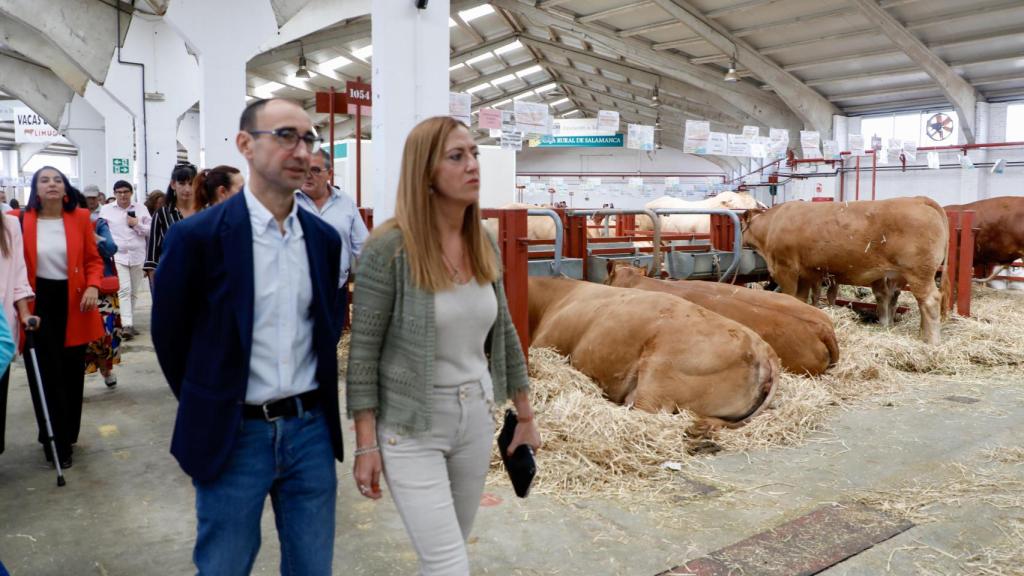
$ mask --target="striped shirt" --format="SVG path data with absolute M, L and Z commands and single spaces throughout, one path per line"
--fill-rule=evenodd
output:
M 163 242 L 169 228 L 174 224 L 183 219 L 179 210 L 169 205 L 165 205 L 157 211 L 153 218 L 147 248 L 146 260 L 143 266 L 143 270 L 155 270 L 161 257 Z

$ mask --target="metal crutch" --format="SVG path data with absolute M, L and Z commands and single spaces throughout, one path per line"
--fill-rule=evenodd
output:
M 26 344 L 32 364 L 35 377 L 36 386 L 40 399 L 50 447 L 57 473 L 57 486 L 63 487 L 66 483 L 60 464 L 60 458 L 57 451 L 42 380 L 35 348 L 34 333 L 38 325 L 36 318 L 31 318 L 28 323 L 28 328 L 25 332 L 26 334 Z

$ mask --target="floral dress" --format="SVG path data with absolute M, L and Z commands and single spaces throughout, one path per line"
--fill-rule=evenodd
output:
M 118 294 L 114 293 L 99 294 L 98 308 L 104 329 L 104 336 L 88 344 L 85 355 L 86 373 L 91 374 L 98 370 L 105 371 L 120 363 L 120 347 L 122 332 Z M 104 277 L 117 276 L 116 268 L 113 258 L 117 248 L 105 219 L 96 219 L 95 224 L 96 234 L 103 238 L 97 242 L 100 254 L 104 261 Z

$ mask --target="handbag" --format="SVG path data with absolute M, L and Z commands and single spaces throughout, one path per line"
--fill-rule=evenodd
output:
M 508 455 L 508 448 L 511 443 L 518 420 L 516 414 L 510 409 L 506 409 L 503 426 L 498 438 L 498 445 L 503 464 L 509 476 L 516 494 L 520 498 L 527 498 L 536 472 L 536 464 L 532 447 L 525 444 L 518 446 L 511 456 Z
M 110 276 L 103 276 L 100 281 L 99 290 L 100 293 L 105 295 L 118 293 L 119 289 L 119 279 L 115 274 Z

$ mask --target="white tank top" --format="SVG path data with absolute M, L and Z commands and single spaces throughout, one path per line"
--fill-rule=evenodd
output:
M 491 388 L 488 363 L 485 353 L 485 343 L 488 335 L 497 318 L 497 303 L 495 291 L 490 283 L 478 284 L 474 279 L 464 284 L 457 284 L 451 289 L 435 293 L 435 315 L 437 346 L 435 366 L 435 387 L 451 387 L 470 382 L 482 381 L 486 384 L 485 389 Z

